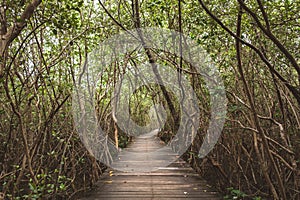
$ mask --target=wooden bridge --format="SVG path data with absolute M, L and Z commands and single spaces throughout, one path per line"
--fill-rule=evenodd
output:
M 125 199 L 131 200 L 144 199 L 171 199 L 210 199 L 212 200 L 221 199 L 220 195 L 214 190 L 185 162 L 170 150 L 166 149 L 158 153 L 157 149 L 162 149 L 163 143 L 155 136 L 156 132 L 151 133 L 135 138 L 133 142 L 126 149 L 126 151 L 122 152 L 118 155 L 118 161 L 114 162 L 112 166 L 113 169 L 109 169 L 104 173 L 102 177 L 98 182 L 93 190 L 84 194 L 81 200 L 114 199 L 118 200 Z M 177 158 L 175 162 L 167 166 L 165 164 L 175 158 Z M 114 169 L 123 169 L 121 170 L 112 170 Z

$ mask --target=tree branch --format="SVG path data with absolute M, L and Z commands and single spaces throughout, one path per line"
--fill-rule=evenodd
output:
M 33 0 L 26 8 L 22 14 L 19 20 L 11 27 L 10 27 L 8 32 L 4 35 L 6 45 L 4 46 L 1 45 L 1 54 L 2 56 L 4 52 L 9 45 L 21 32 L 24 28 L 26 26 L 27 22 L 33 14 L 35 10 L 42 1 L 43 0 Z
M 27 22 L 33 14 L 36 9 L 38 6 L 42 1 L 43 0 L 32 0 L 32 1 L 26 8 L 19 19 L 14 24 L 12 27 L 11 26 L 7 32 L 6 23 L 3 22 L 2 24 L 2 20 L 5 20 L 5 15 L 2 14 L 2 8 L 1 11 L 1 29 L 0 48 L 0 59 L 1 57 L 0 64 L 0 79 L 3 75 L 3 73 L 5 66 L 6 56 L 5 56 L 7 48 L 11 44 L 14 39 L 18 37 L 21 32 L 27 24 Z M 3 35 L 2 33 L 3 30 Z

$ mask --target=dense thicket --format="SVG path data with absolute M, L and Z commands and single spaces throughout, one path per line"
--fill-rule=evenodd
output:
M 120 147 L 124 147 L 130 138 L 116 126 L 110 101 L 115 84 L 128 63 L 138 69 L 140 63 L 151 61 L 150 53 L 161 66 L 169 66 L 179 71 L 188 78 L 199 100 L 201 127 L 198 131 L 196 139 L 184 157 L 207 179 L 223 192 L 226 198 L 273 199 L 300 199 L 299 165 L 300 157 L 300 87 L 299 44 L 300 40 L 299 1 L 281 0 L 272 1 L 254 0 L 227 1 L 223 0 L 201 1 L 186 0 L 108 1 L 97 1 L 69 0 L 56 1 L 26 0 L 20 1 L 10 0 L 0 2 L 1 25 L 0 96 L 0 194 L 10 199 L 71 198 L 95 183 L 105 168 L 84 147 L 74 126 L 71 112 L 72 106 L 71 95 L 76 76 L 80 72 L 88 54 L 102 41 L 123 30 L 155 26 L 176 30 L 193 39 L 207 51 L 218 67 L 224 80 L 228 102 L 228 112 L 224 129 L 222 135 L 213 151 L 203 159 L 199 159 L 197 155 L 209 123 L 210 99 L 201 76 L 194 73 L 189 73 L 192 68 L 188 62 L 169 54 L 152 49 L 146 49 L 128 55 L 122 61 L 117 60 L 108 67 L 101 79 L 95 98 L 97 102 L 96 108 L 101 126 Z M 131 116 L 139 125 L 145 125 L 151 120 L 148 114 L 151 106 L 157 102 L 165 106 L 168 116 L 166 124 L 160 134 L 161 138 L 168 142 L 178 127 L 178 116 L 180 112 L 178 101 L 169 90 L 154 84 L 148 87 L 142 87 L 133 94 L 131 100 Z

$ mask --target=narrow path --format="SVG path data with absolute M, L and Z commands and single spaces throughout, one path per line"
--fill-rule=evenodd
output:
M 124 199 L 128 200 L 147 199 L 171 199 L 209 199 L 213 200 L 217 199 L 221 199 L 217 192 L 216 192 L 185 162 L 181 159 L 177 159 L 179 156 L 174 153 L 169 149 L 164 149 L 161 151 L 157 151 L 158 149 L 162 149 L 164 145 L 159 139 L 155 137 L 155 133 L 153 132 L 136 138 L 124 151 L 119 154 L 118 159 L 112 166 L 113 169 L 108 169 L 96 185 L 93 191 L 88 192 L 82 200 L 113 199 L 119 200 Z M 167 164 L 174 160 L 176 157 L 176 161 L 167 166 Z

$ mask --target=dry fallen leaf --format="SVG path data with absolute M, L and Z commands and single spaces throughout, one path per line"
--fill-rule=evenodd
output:
M 109 181 L 105 181 L 105 183 L 110 184 L 113 182 L 110 180 Z
M 113 176 L 113 171 L 109 171 L 109 176 Z

